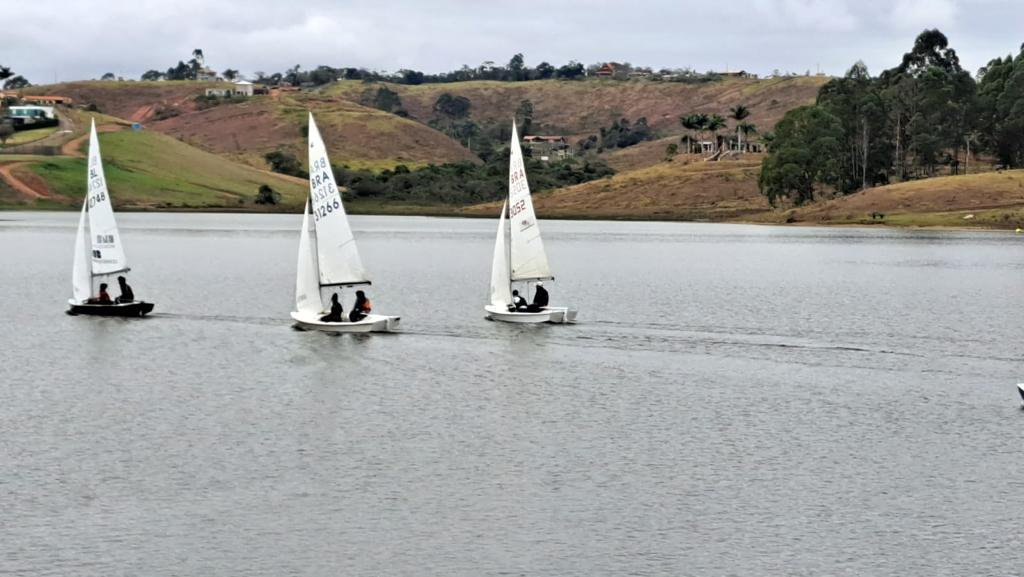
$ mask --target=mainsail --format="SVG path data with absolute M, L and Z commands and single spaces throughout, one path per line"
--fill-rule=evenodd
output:
M 129 270 L 119 235 L 105 178 L 94 119 L 91 128 L 89 146 L 87 195 L 86 199 L 89 224 L 89 237 L 91 244 L 91 276 L 109 275 Z
M 502 307 L 509 305 L 512 301 L 510 282 L 510 275 L 508 253 L 508 247 L 506 241 L 505 217 L 507 206 L 507 201 L 503 205 L 496 238 L 494 250 L 490 291 L 490 300 L 492 305 Z
M 320 286 L 369 284 L 370 280 L 360 258 L 328 157 L 326 149 L 311 112 L 309 118 L 309 137 L 310 206 L 314 222 L 317 266 Z
M 511 281 L 535 280 L 552 278 L 548 262 L 541 238 L 538 224 L 531 199 L 521 150 L 516 127 L 513 121 L 511 144 L 509 179 L 509 217 L 511 245 L 510 255 L 511 275 Z

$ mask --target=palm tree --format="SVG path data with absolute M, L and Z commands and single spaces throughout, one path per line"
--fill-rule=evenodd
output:
M 745 122 L 740 122 L 737 128 L 738 130 L 738 136 L 740 135 L 748 137 L 758 133 L 756 125 L 751 123 Z M 742 139 L 740 142 L 742 143 Z
M 737 138 L 739 151 L 742 151 L 742 132 L 739 125 L 750 115 L 750 109 L 744 105 L 740 104 L 730 109 L 729 117 L 733 119 L 737 124 Z
M 713 136 L 713 142 L 715 151 L 718 151 L 718 143 L 717 132 L 722 129 L 727 127 L 727 123 L 725 118 L 718 114 L 713 114 L 708 119 L 705 129 L 711 132 Z
M 680 124 L 686 129 L 690 131 L 696 131 L 699 129 L 697 115 L 694 114 L 690 114 L 685 116 L 680 117 Z M 689 154 L 693 152 L 692 147 L 692 138 L 689 132 L 685 137 L 687 141 L 687 153 Z
M 205 65 L 203 50 L 199 48 L 195 48 L 192 53 L 193 58 L 198 62 L 201 67 Z

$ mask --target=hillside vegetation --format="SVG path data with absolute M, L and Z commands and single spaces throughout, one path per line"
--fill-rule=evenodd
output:
M 305 143 L 308 112 L 312 112 L 330 153 L 332 162 L 360 169 L 381 170 L 399 165 L 413 167 L 450 162 L 478 160 L 471 152 L 443 134 L 417 122 L 341 99 L 322 98 L 311 95 L 289 95 L 274 99 L 267 97 L 256 97 L 246 102 L 216 106 L 205 110 L 184 114 L 152 124 L 152 129 L 166 133 L 205 150 L 225 155 L 255 166 L 265 166 L 264 154 L 277 149 L 288 150 L 305 163 Z
M 246 209 L 263 209 L 254 202 L 261 184 L 269 186 L 282 195 L 279 207 L 294 210 L 300 208 L 307 189 L 306 181 L 263 171 L 233 163 L 219 156 L 199 150 L 168 136 L 153 132 L 123 130 L 116 132 L 100 132 L 100 142 L 109 189 L 116 207 L 135 209 L 187 209 L 191 208 Z M 30 185 L 35 194 L 25 195 L 6 187 L 0 202 L 6 206 L 51 208 L 65 206 L 76 209 L 80 204 L 85 188 L 86 161 L 83 157 L 13 157 L 17 164 L 12 171 L 16 178 Z M 0 163 L 9 159 L 0 155 Z M 84 140 L 79 146 L 88 146 Z
M 367 90 L 385 86 L 399 95 L 403 107 L 413 119 L 425 122 L 434 117 L 434 104 L 443 93 L 468 98 L 471 102 L 470 116 L 477 122 L 510 122 L 521 100 L 532 101 L 534 132 L 576 135 L 590 134 L 618 119 L 646 117 L 654 130 L 669 134 L 681 134 L 679 116 L 692 112 L 724 113 L 731 107 L 743 103 L 753 111 L 749 120 L 768 130 L 791 108 L 813 102 L 818 90 L 828 79 L 823 77 L 794 77 L 763 80 L 734 78 L 696 84 L 646 81 L 618 81 L 594 79 L 579 81 L 541 80 L 520 82 L 476 81 L 441 84 L 406 85 L 349 81 L 335 82 L 324 89 L 325 94 L 341 96 L 354 102 L 365 102 Z

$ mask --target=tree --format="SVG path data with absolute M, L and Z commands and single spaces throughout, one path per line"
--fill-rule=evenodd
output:
M 101 80 L 106 81 L 112 81 L 116 79 L 116 75 L 115 74 L 111 72 L 107 72 L 101 76 Z
M 980 140 L 985 149 L 994 154 L 1001 165 L 1011 168 L 1024 167 L 1024 44 L 1017 58 L 993 59 L 986 67 L 978 85 L 978 120 Z
M 200 67 L 205 66 L 205 60 L 203 50 L 199 48 L 195 48 L 192 52 L 193 59 L 197 62 Z
M 671 143 L 666 146 L 665 155 L 665 161 L 671 161 L 678 152 L 678 145 L 675 143 Z
M 525 80 L 526 78 L 526 74 L 524 68 L 524 57 L 522 53 L 516 53 L 510 60 L 507 67 L 510 75 L 510 80 L 516 81 Z
M 10 77 L 14 75 L 14 72 L 8 67 L 0 65 L 0 81 L 5 80 Z
M 400 97 L 398 93 L 389 89 L 385 86 L 381 86 L 377 90 L 373 99 L 373 106 L 379 109 L 390 113 L 402 110 L 402 105 Z
M 27 79 L 20 75 L 16 75 L 6 80 L 3 86 L 5 89 L 14 90 L 23 88 L 31 86 L 31 84 Z
M 275 150 L 264 155 L 265 160 L 270 164 L 272 171 L 302 178 L 308 178 L 308 173 L 303 169 L 301 164 L 294 154 L 283 150 Z
M 404 83 L 410 85 L 418 85 L 423 83 L 425 75 L 420 71 L 405 69 L 403 69 L 398 71 L 402 78 Z
M 526 136 L 532 127 L 533 115 L 533 105 L 531 101 L 527 99 L 523 99 L 520 103 L 515 114 L 515 120 L 522 136 Z
M 749 140 L 749 137 L 758 133 L 757 127 L 755 124 L 747 122 L 742 122 L 738 125 L 738 129 L 741 135 Z
M 727 123 L 724 117 L 718 114 L 713 114 L 708 119 L 706 129 L 712 133 L 712 135 L 715 151 L 717 151 L 719 147 L 717 132 L 727 127 Z
M 699 152 L 703 152 L 704 131 L 707 129 L 710 119 L 709 115 L 702 113 L 694 113 L 679 118 L 683 127 L 698 133 L 699 143 L 700 148 Z M 692 143 L 689 152 L 693 154 Z
M 441 94 L 435 102 L 433 110 L 452 120 L 460 119 L 468 116 L 471 105 L 471 101 L 467 98 L 462 96 L 454 96 L 447 92 Z
M 277 205 L 280 201 L 282 195 L 268 185 L 264 184 L 260 184 L 256 198 L 254 202 L 261 205 Z
M 537 79 L 548 79 L 553 77 L 556 71 L 555 67 L 547 62 L 541 62 L 535 69 Z
M 750 115 L 750 109 L 744 105 L 740 104 L 731 108 L 729 116 L 731 118 L 736 122 L 737 136 L 737 142 L 738 148 L 741 152 L 743 150 L 742 143 L 742 136 L 743 134 L 740 128 L 740 124 Z
M 156 70 L 149 70 L 141 75 L 141 80 L 146 81 L 157 81 L 163 78 L 164 74 Z
M 0 144 L 5 145 L 8 139 L 14 133 L 14 129 L 12 125 L 8 122 L 0 122 Z
M 570 61 L 568 64 L 564 65 L 558 69 L 556 74 L 558 78 L 566 79 L 570 80 L 580 78 L 585 75 L 585 68 L 581 63 L 574 61 Z
M 789 198 L 798 206 L 814 200 L 816 190 L 822 186 L 834 186 L 838 179 L 840 157 L 842 153 L 842 147 L 837 135 L 841 134 L 842 128 L 840 121 L 821 106 L 811 105 L 790 110 L 776 126 L 773 136 L 769 141 L 769 155 L 763 160 L 759 184 L 760 191 L 767 196 L 771 205 L 775 206 L 779 198 Z
M 239 75 L 239 71 L 234 69 L 228 68 L 221 73 L 224 78 L 228 81 L 234 81 Z

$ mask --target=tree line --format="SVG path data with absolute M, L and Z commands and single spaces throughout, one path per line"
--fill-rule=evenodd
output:
M 973 154 L 986 154 L 1004 168 L 1024 167 L 1024 44 L 1016 57 L 995 58 L 973 76 L 962 68 L 957 54 L 944 34 L 936 29 L 923 31 L 898 65 L 873 77 L 862 62 L 858 62 L 842 77 L 833 79 L 820 88 L 815 104 L 790 110 L 767 137 L 768 155 L 763 162 L 759 185 L 772 204 L 785 197 L 800 206 L 826 191 L 844 194 L 891 182 L 962 173 Z
M 577 80 L 594 75 L 605 63 L 585 65 L 573 59 L 559 67 L 543 61 L 535 66 L 527 65 L 523 53 L 517 53 L 504 65 L 486 61 L 475 67 L 464 65 L 456 70 L 439 73 L 428 73 L 411 69 L 402 69 L 391 73 L 372 70 L 360 67 L 335 67 L 321 65 L 309 70 L 304 70 L 298 64 L 282 72 L 268 73 L 259 70 L 254 73 L 254 81 L 270 85 L 288 84 L 296 86 L 307 85 L 318 86 L 339 80 L 356 80 L 411 85 L 463 82 L 478 80 L 513 82 L 550 79 Z M 698 73 L 689 68 L 679 69 L 665 68 L 655 71 L 648 67 L 636 67 L 628 63 L 614 63 L 615 73 L 611 76 L 616 79 L 627 79 L 632 71 L 676 82 L 704 82 L 716 80 L 721 77 L 714 72 Z
M 428 204 L 466 205 L 497 200 L 507 194 L 509 150 L 507 146 L 488 157 L 483 163 L 461 162 L 427 166 L 415 169 L 402 165 L 377 173 L 367 170 L 352 169 L 346 166 L 333 166 L 334 176 L 339 185 L 347 188 L 346 199 L 382 200 Z M 540 162 L 527 156 L 524 161 L 527 165 L 531 187 L 536 191 L 558 188 L 610 176 L 615 172 L 599 159 L 568 159 L 557 162 Z M 290 151 L 279 150 L 267 153 L 266 158 L 273 171 L 308 179 L 308 174 L 299 160 Z

